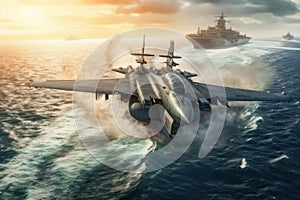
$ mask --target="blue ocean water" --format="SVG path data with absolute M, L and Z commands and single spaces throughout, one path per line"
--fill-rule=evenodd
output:
M 81 142 L 75 126 L 72 111 L 72 94 L 67 92 L 35 89 L 25 87 L 24 83 L 29 80 L 62 79 L 74 78 L 76 72 L 89 54 L 101 41 L 80 40 L 75 42 L 56 41 L 14 42 L 2 42 L 0 52 L 0 142 L 0 199 L 298 199 L 300 192 L 300 138 L 299 134 L 300 128 L 300 76 L 300 41 L 266 40 L 254 40 L 247 45 L 226 49 L 208 50 L 207 54 L 218 67 L 226 85 L 276 92 L 285 91 L 294 97 L 293 102 L 276 103 L 233 104 L 227 115 L 226 122 L 220 140 L 207 157 L 199 159 L 198 154 L 201 143 L 197 139 L 190 148 L 181 158 L 170 165 L 158 171 L 138 174 L 118 171 L 105 166 L 92 157 Z M 147 157 L 151 152 L 152 142 L 120 137 L 112 142 L 114 148 L 135 148 L 140 157 Z

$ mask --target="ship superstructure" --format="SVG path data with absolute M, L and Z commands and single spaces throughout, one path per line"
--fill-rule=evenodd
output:
M 247 34 L 242 35 L 238 31 L 234 30 L 231 28 L 226 29 L 226 23 L 228 22 L 225 18 L 224 13 L 223 13 L 219 16 L 215 16 L 219 18 L 215 21 L 217 22 L 215 26 L 213 27 L 209 27 L 205 30 L 198 29 L 197 33 L 187 34 L 186 37 L 191 40 L 195 48 L 221 48 L 239 45 L 241 45 L 246 43 L 252 38 L 245 35 Z

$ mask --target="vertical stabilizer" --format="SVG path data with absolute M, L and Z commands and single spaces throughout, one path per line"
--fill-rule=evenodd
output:
M 140 58 L 135 60 L 137 61 L 136 62 L 140 64 L 142 66 L 145 64 L 147 64 L 146 60 L 145 59 L 144 60 L 145 56 L 152 57 L 155 55 L 151 54 L 146 54 L 145 51 L 145 36 L 144 34 L 143 41 L 142 52 L 140 53 L 133 53 L 130 55 L 136 56 L 140 56 Z
M 182 57 L 178 56 L 174 56 L 174 40 L 171 40 L 170 42 L 170 46 L 168 52 L 168 54 L 166 55 L 158 55 L 161 57 L 167 58 L 167 61 L 165 62 L 167 66 L 168 67 L 172 69 L 174 67 L 178 65 L 175 61 L 174 63 L 174 59 L 179 59 Z

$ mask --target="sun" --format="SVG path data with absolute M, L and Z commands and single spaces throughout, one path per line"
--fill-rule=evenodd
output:
M 36 9 L 34 8 L 29 8 L 27 12 L 28 17 L 32 19 L 36 18 L 40 16 L 40 12 Z
M 34 8 L 28 8 L 28 10 L 26 12 L 27 20 L 33 22 L 41 21 L 42 15 L 42 14 L 38 9 Z
M 42 23 L 43 19 L 43 15 L 41 11 L 36 8 L 32 7 L 29 7 L 24 9 L 24 23 L 28 24 L 35 25 Z

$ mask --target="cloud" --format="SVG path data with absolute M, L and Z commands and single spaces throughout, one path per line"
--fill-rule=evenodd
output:
M 0 18 L 0 23 L 11 23 L 12 21 L 8 19 L 4 18 Z
M 21 3 L 25 4 L 36 5 L 63 5 L 67 4 L 72 5 L 99 5 L 103 4 L 114 5 L 124 5 L 133 4 L 139 2 L 139 0 L 21 0 Z
M 245 24 L 260 24 L 264 23 L 260 20 L 248 17 L 244 17 L 240 18 L 240 21 Z
M 292 24 L 300 24 L 300 19 L 298 18 L 285 18 L 281 20 L 285 23 Z
M 190 2 L 199 3 L 203 3 L 218 4 L 242 4 L 246 2 L 248 0 L 188 0 Z
M 176 0 L 142 0 L 138 3 L 133 5 L 125 6 L 120 6 L 117 10 L 116 12 L 119 13 L 128 14 L 139 13 L 157 13 L 168 14 L 175 13 L 179 11 L 182 5 L 182 4 L 180 1 Z
M 140 1 L 138 0 L 80 0 L 80 4 L 87 5 L 93 5 L 102 4 L 119 5 L 125 5 L 137 3 Z
M 253 5 L 258 5 L 262 7 L 264 12 L 269 12 L 273 14 L 275 16 L 282 16 L 291 15 L 299 13 L 299 9 L 297 8 L 297 4 L 289 0 L 249 0 L 249 2 L 255 4 Z
M 149 14 L 146 14 L 142 16 L 144 17 L 134 16 L 127 16 L 125 17 L 121 15 L 117 14 L 113 15 L 113 16 L 109 14 L 105 15 L 102 15 L 104 14 L 94 17 L 81 16 L 77 15 L 50 15 L 49 17 L 53 19 L 58 23 L 73 25 L 77 24 L 78 25 L 82 25 L 87 26 L 92 25 L 113 25 L 130 24 L 139 26 L 140 25 L 153 25 L 164 24 L 170 21 L 171 16 L 159 15 L 154 16 Z
M 266 13 L 270 13 L 275 16 L 284 16 L 291 15 L 299 13 L 299 10 L 296 3 L 290 0 L 190 0 L 185 2 L 189 2 L 192 4 L 209 4 L 213 5 L 217 7 L 221 7 L 225 10 L 228 9 L 234 12 L 234 11 L 240 13 L 249 14 Z M 232 5 L 236 10 L 231 9 Z
M 20 25 L 14 25 L 12 24 L 4 27 L 6 28 L 4 29 L 9 30 L 19 30 L 24 29 L 27 27 Z
M 20 3 L 30 5 L 51 5 L 62 4 L 66 4 L 70 3 L 70 4 L 74 2 L 74 0 L 67 1 L 65 0 L 20 0 Z

